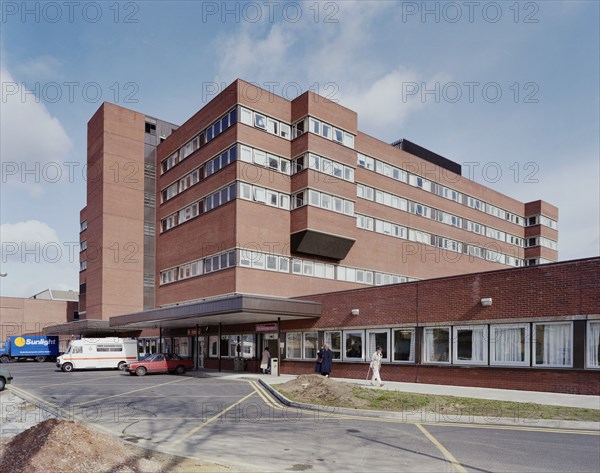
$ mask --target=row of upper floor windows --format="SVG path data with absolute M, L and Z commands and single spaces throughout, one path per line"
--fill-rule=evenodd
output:
M 426 206 L 420 203 L 361 184 L 357 184 L 357 196 L 364 199 L 369 200 L 400 210 L 408 212 L 452 226 L 462 229 L 517 246 L 523 247 L 524 243 L 523 238 L 486 226 L 431 207 Z
M 304 276 L 349 282 L 368 285 L 383 285 L 407 282 L 417 280 L 405 276 L 334 264 L 303 258 L 299 258 L 263 252 L 242 248 L 237 248 L 192 261 L 160 271 L 160 281 L 163 285 L 233 267 L 248 268 Z
M 482 259 L 514 267 L 519 267 L 524 266 L 524 260 L 511 255 L 501 253 L 499 248 L 493 244 L 483 247 L 458 241 L 445 237 L 437 235 L 367 216 L 357 214 L 357 228 L 374 232 L 393 237 L 436 247 L 441 249 Z M 459 260 L 460 256 L 448 258 L 455 262 Z

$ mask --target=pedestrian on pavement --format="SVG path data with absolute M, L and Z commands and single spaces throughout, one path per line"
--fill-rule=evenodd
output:
M 376 381 L 379 383 L 379 386 L 383 386 L 384 384 L 381 380 L 380 373 L 381 363 L 382 357 L 383 359 L 382 352 L 382 347 L 378 345 L 376 351 L 373 353 L 370 364 L 370 367 L 373 373 L 371 383 L 371 385 L 374 385 Z
M 266 348 L 263 350 L 262 357 L 260 367 L 262 371 L 263 374 L 270 374 L 270 370 L 271 360 L 270 352 L 268 347 L 264 347 Z
M 330 376 L 332 369 L 333 352 L 329 349 L 329 345 L 326 343 L 324 343 L 319 351 L 317 356 L 317 360 L 315 368 L 315 372 L 319 373 L 324 376 L 328 378 Z

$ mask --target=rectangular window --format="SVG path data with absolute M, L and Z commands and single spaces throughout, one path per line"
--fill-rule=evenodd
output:
M 286 358 L 295 359 L 300 359 L 302 354 L 301 346 L 302 340 L 302 334 L 299 332 L 287 332 L 286 335 Z
M 279 272 L 289 273 L 289 258 L 285 257 L 279 257 Z
M 344 331 L 344 346 L 345 354 L 344 358 L 350 360 L 364 360 L 365 356 L 364 351 L 364 331 Z
M 393 337 L 393 362 L 415 362 L 415 329 L 395 329 L 392 331 Z
M 268 132 L 273 134 L 278 135 L 278 122 L 270 118 L 267 118 L 267 130 Z
M 490 326 L 490 365 L 529 366 L 530 339 L 529 324 L 499 324 Z
M 328 344 L 330 349 L 333 353 L 333 359 L 340 360 L 341 358 L 341 344 L 342 336 L 341 338 L 342 331 L 326 331 L 324 334 L 324 342 Z
M 280 123 L 280 135 L 281 137 L 289 140 L 291 137 L 291 129 L 290 125 L 284 124 L 285 123 Z
M 453 330 L 453 362 L 456 364 L 487 364 L 487 355 L 488 351 L 487 342 L 487 326 L 475 326 L 471 327 L 454 327 Z
M 252 117 L 252 111 L 242 107 L 240 107 L 241 111 L 241 121 L 242 123 L 247 125 L 252 126 L 253 122 Z
M 316 134 L 320 134 L 320 122 L 317 120 L 313 118 L 310 118 L 309 121 L 309 128 L 312 133 Z
M 266 122 L 266 117 L 263 115 L 259 114 L 255 112 L 254 115 L 254 126 L 258 128 L 265 129 L 265 131 L 267 127 Z
M 600 368 L 600 321 L 588 321 L 587 328 L 586 358 L 588 368 Z
M 316 359 L 317 354 L 318 350 L 318 345 L 317 332 L 303 332 L 303 351 L 305 359 Z
M 331 140 L 332 138 L 332 128 L 330 125 L 323 123 L 322 122 L 321 133 L 321 134 L 323 137 Z
M 424 330 L 424 363 L 450 363 L 450 327 L 441 327 L 437 328 L 433 327 L 426 327 Z
M 535 366 L 555 366 L 572 367 L 572 353 L 573 349 L 572 340 L 572 323 L 535 323 L 533 332 L 535 351 Z
M 382 353 L 382 361 L 386 362 L 390 362 L 389 351 L 389 340 L 390 342 L 389 330 L 367 330 L 367 350 L 366 354 L 369 360 L 376 350 L 378 346 L 381 346 L 383 350 Z

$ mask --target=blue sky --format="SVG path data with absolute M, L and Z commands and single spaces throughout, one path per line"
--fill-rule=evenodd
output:
M 176 1 L 110 2 L 2 2 L 0 55 L 2 92 L 0 107 L 2 174 L 0 212 L 2 248 L 1 268 L 10 275 L 0 280 L 2 295 L 29 296 L 48 287 L 64 289 L 78 287 L 78 253 L 79 211 L 85 204 L 86 124 L 103 99 L 180 125 L 212 97 L 211 92 L 238 77 L 271 89 L 289 99 L 308 87 L 359 112 L 359 129 L 388 142 L 404 137 L 459 163 L 473 163 L 462 174 L 522 201 L 545 200 L 559 207 L 559 259 L 563 260 L 599 255 L 600 238 L 599 1 L 484 2 L 310 2 L 180 2 Z

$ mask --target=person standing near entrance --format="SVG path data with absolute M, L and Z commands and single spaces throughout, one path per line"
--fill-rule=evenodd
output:
M 382 357 L 383 359 L 382 352 L 382 347 L 378 346 L 375 352 L 373 353 L 370 364 L 370 367 L 373 373 L 371 383 L 371 385 L 374 385 L 376 381 L 379 383 L 379 386 L 383 386 L 384 384 L 381 380 L 380 373 L 381 363 Z
M 332 370 L 333 352 L 329 349 L 329 345 L 326 343 L 324 343 L 318 353 L 317 357 L 317 361 L 315 371 L 328 378 Z
M 271 360 L 270 352 L 268 347 L 266 347 L 263 351 L 260 367 L 261 369 L 263 374 L 270 374 L 270 370 Z

